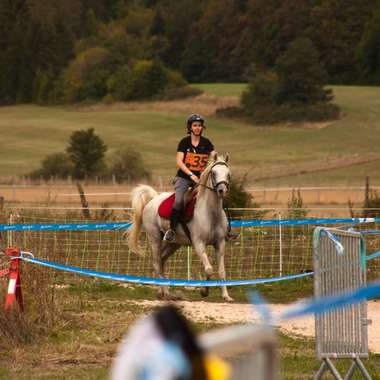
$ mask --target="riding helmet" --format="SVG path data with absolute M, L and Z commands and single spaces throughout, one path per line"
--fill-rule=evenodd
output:
M 206 126 L 204 124 L 204 118 L 199 114 L 192 114 L 188 117 L 187 122 L 187 129 L 188 133 L 191 133 L 191 127 L 193 122 L 201 122 L 202 125 L 205 130 Z

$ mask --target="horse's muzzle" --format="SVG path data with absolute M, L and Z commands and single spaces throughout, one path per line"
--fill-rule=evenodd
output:
M 216 187 L 216 193 L 219 198 L 223 198 L 227 195 L 228 191 L 228 184 L 223 182 L 221 183 L 219 183 Z

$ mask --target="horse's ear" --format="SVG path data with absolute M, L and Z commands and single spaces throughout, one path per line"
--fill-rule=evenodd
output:
M 216 161 L 218 157 L 218 153 L 215 151 L 211 152 L 211 153 L 209 157 L 209 161 Z
M 229 153 L 226 153 L 225 158 L 225 162 L 228 163 L 230 158 L 230 157 Z

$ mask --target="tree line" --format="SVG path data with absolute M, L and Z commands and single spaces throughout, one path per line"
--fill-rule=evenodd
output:
M 278 60 L 295 40 L 302 38 L 311 42 L 326 73 L 326 81 L 331 84 L 357 84 L 380 85 L 380 1 L 374 0 L 234 0 L 0 0 L 0 103 L 5 104 L 24 102 L 49 103 L 82 101 L 88 99 L 105 99 L 125 100 L 157 97 L 166 98 L 192 95 L 188 82 L 238 82 L 252 79 L 252 72 L 270 72 L 279 67 Z

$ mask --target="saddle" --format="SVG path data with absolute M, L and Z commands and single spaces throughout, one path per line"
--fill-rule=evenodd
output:
M 185 193 L 184 200 L 185 205 L 184 210 L 184 222 L 187 223 L 192 219 L 196 200 L 197 190 L 189 190 Z M 160 205 L 158 211 L 159 216 L 165 219 L 170 219 L 171 213 L 175 198 L 175 193 L 172 193 L 171 195 L 163 200 Z

